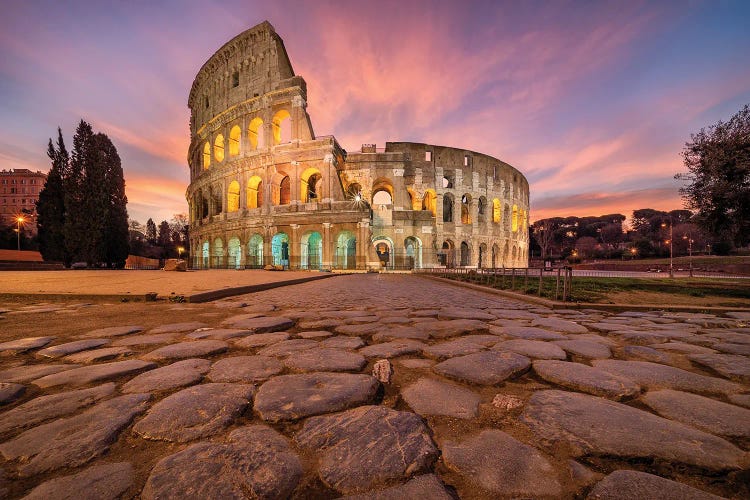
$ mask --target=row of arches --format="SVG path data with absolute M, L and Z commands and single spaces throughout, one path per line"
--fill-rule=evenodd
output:
M 208 170 L 213 162 L 222 163 L 227 155 L 231 157 L 240 156 L 242 147 L 242 131 L 239 125 L 234 125 L 230 130 L 227 138 L 221 133 L 217 134 L 213 139 L 205 141 L 202 150 L 202 166 L 204 170 Z M 275 113 L 271 123 L 273 145 L 290 142 L 292 138 L 291 129 L 291 115 L 285 108 Z M 264 121 L 259 117 L 255 117 L 250 122 L 247 129 L 247 144 L 250 151 L 264 149 L 266 145 Z
M 481 268 L 516 267 L 525 265 L 526 257 L 523 250 L 518 244 L 507 241 L 502 247 L 497 243 L 493 243 L 491 247 L 484 243 L 479 244 L 475 255 L 472 246 L 468 241 L 462 241 L 457 245 L 452 239 L 445 239 L 438 251 L 438 264 L 447 267 L 476 267 Z

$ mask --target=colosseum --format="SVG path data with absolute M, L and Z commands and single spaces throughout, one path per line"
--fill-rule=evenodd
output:
M 529 189 L 527 179 L 511 165 L 490 156 L 463 149 L 412 142 L 387 142 L 384 149 L 364 143 L 359 151 L 345 151 L 333 136 L 316 136 L 307 109 L 306 80 L 295 74 L 281 38 L 266 21 L 232 38 L 205 63 L 194 80 L 189 97 L 191 140 L 188 155 L 191 181 L 186 193 L 190 215 L 190 243 L 193 268 L 255 268 L 272 265 L 293 269 L 360 270 L 435 267 L 525 267 L 528 263 L 528 221 Z

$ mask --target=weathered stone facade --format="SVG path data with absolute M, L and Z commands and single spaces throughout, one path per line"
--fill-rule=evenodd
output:
M 231 39 L 204 64 L 194 81 L 188 103 L 191 110 L 191 141 L 188 157 L 192 180 L 186 194 L 190 209 L 190 243 L 194 267 L 259 267 L 271 264 L 299 268 L 367 269 L 445 266 L 490 267 L 525 267 L 528 261 L 528 182 L 519 171 L 496 158 L 466 150 L 418 143 L 388 142 L 384 150 L 366 144 L 357 152 L 345 152 L 333 136 L 316 137 L 306 107 L 307 93 L 304 79 L 294 74 L 282 40 L 267 21 Z

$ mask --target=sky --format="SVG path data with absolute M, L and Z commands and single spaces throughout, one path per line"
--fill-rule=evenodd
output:
M 5 0 L 0 18 L 0 169 L 21 168 L 48 171 L 47 142 L 61 126 L 69 148 L 76 125 L 82 118 L 112 138 L 122 158 L 130 217 L 143 223 L 150 217 L 157 222 L 187 211 L 189 123 L 188 94 L 194 78 L 203 63 L 230 38 L 267 19 L 283 39 L 295 72 L 308 83 L 308 109 L 316 135 L 334 135 L 345 149 L 356 150 L 364 143 L 411 141 L 463 148 L 495 156 L 519 169 L 530 182 L 531 221 L 553 216 L 624 214 L 643 207 L 664 210 L 683 208 L 674 174 L 684 170 L 680 153 L 692 133 L 734 115 L 750 98 L 750 1 L 509 1 L 240 1 L 182 0 L 60 1 Z

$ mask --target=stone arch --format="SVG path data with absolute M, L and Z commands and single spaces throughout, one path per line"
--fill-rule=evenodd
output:
M 491 252 L 491 264 L 492 268 L 494 268 L 498 267 L 498 261 L 500 258 L 500 251 L 499 247 L 496 242 L 492 245 Z
M 375 248 L 376 254 L 382 267 L 393 267 L 394 257 L 394 245 L 392 240 L 385 236 L 377 236 L 372 239 L 372 243 Z
M 320 269 L 322 265 L 322 256 L 323 242 L 321 232 L 313 231 L 309 231 L 302 235 L 300 242 L 300 251 L 301 261 L 300 259 L 301 268 L 306 269 Z
M 227 192 L 227 212 L 236 212 L 239 210 L 240 200 L 240 185 L 238 181 L 234 180 L 229 184 Z
M 344 269 L 352 269 L 356 268 L 356 236 L 350 231 L 346 230 L 339 233 L 336 240 L 337 243 L 336 248 L 335 264 L 337 268 Z
M 455 266 L 455 246 L 452 240 L 446 239 L 442 244 L 440 249 L 438 252 L 438 262 L 445 267 L 450 268 Z
M 206 269 L 210 267 L 210 243 L 207 239 L 202 243 L 201 248 L 202 268 Z
M 422 204 L 421 200 L 413 188 L 407 187 L 406 190 L 408 194 L 409 198 L 409 204 L 410 210 L 417 210 L 415 211 L 421 210 L 421 206 Z
M 203 153 L 203 168 L 204 170 L 208 170 L 210 166 L 211 160 L 211 146 L 209 141 L 204 142 Z
M 235 236 L 229 239 L 227 249 L 228 260 L 227 262 L 228 268 L 235 269 L 239 269 L 241 265 L 241 243 L 239 238 Z
M 487 201 L 485 196 L 480 196 L 478 200 L 477 207 L 477 216 L 478 222 L 483 223 L 487 219 L 485 219 L 487 208 Z
M 466 225 L 470 225 L 472 223 L 470 210 L 471 200 L 471 194 L 466 193 L 461 196 L 461 223 Z
M 288 267 L 289 265 L 289 236 L 283 232 L 279 232 L 274 235 L 272 239 L 271 245 L 273 265 Z
M 510 248 L 509 243 L 510 242 L 506 241 L 502 255 L 502 266 L 505 267 L 509 264 L 510 254 Z
M 504 204 L 503 218 L 502 218 L 504 229 L 509 230 L 510 230 L 511 225 L 510 220 L 511 220 L 510 213 L 510 208 L 508 204 Z
M 288 205 L 291 201 L 291 183 L 290 178 L 284 171 L 280 171 L 273 175 L 272 190 L 272 201 L 274 205 Z
M 420 239 L 415 236 L 409 236 L 404 240 L 405 256 L 405 267 L 410 269 L 421 268 L 422 266 L 422 243 Z
M 469 245 L 466 241 L 462 241 L 460 247 L 460 267 L 470 266 L 471 256 L 471 250 Z
M 257 175 L 253 175 L 248 182 L 246 192 L 246 201 L 248 209 L 254 209 L 262 207 L 263 203 L 263 187 L 262 178 Z
M 493 202 L 493 207 L 492 222 L 499 225 L 502 221 L 502 209 L 500 200 L 494 197 Z
M 291 142 L 292 139 L 291 134 L 291 114 L 285 109 L 281 109 L 275 113 L 272 122 L 274 144 L 279 144 Z
M 512 208 L 511 225 L 511 231 L 514 232 L 518 232 L 519 226 L 519 211 L 518 206 L 514 204 Z
M 231 128 L 229 136 L 229 156 L 232 157 L 240 154 L 241 129 L 237 124 Z
M 517 256 L 516 257 L 517 252 L 517 248 L 516 245 L 513 245 L 512 249 L 511 256 L 512 267 L 517 267 L 517 260 L 516 262 Z
M 263 120 L 259 117 L 254 117 L 250 122 L 248 129 L 248 139 L 252 150 L 262 149 L 265 148 L 265 137 L 264 133 Z
M 222 134 L 218 134 L 214 141 L 214 156 L 213 154 L 215 160 L 220 163 L 224 160 L 224 137 Z
M 389 178 L 378 178 L 373 182 L 372 189 L 372 196 L 371 200 L 373 205 L 390 205 L 393 203 L 394 191 L 393 185 Z M 386 193 L 381 195 L 378 198 L 378 193 Z
M 445 193 L 443 197 L 443 222 L 453 222 L 454 200 L 452 193 Z
M 263 243 L 264 245 L 263 237 L 259 234 L 255 233 L 249 238 L 247 246 L 247 250 L 246 267 L 253 268 L 263 268 Z
M 223 240 L 219 237 L 214 239 L 211 250 L 212 250 L 212 262 L 210 267 L 215 268 L 224 268 L 224 249 Z
M 303 172 L 300 178 L 300 187 L 301 201 L 305 203 L 319 201 L 323 198 L 322 187 L 323 185 L 321 172 L 316 168 L 310 167 Z
M 423 197 L 422 204 L 422 210 L 426 210 L 431 212 L 433 217 L 437 216 L 436 215 L 437 209 L 437 196 L 434 190 L 430 189 L 427 189 Z
M 482 242 L 479 246 L 478 261 L 477 266 L 478 264 L 478 268 L 483 268 L 487 266 L 487 244 Z
M 223 209 L 222 190 L 217 187 L 212 187 L 210 192 L 213 205 L 213 211 L 211 215 L 216 215 L 222 213 Z

